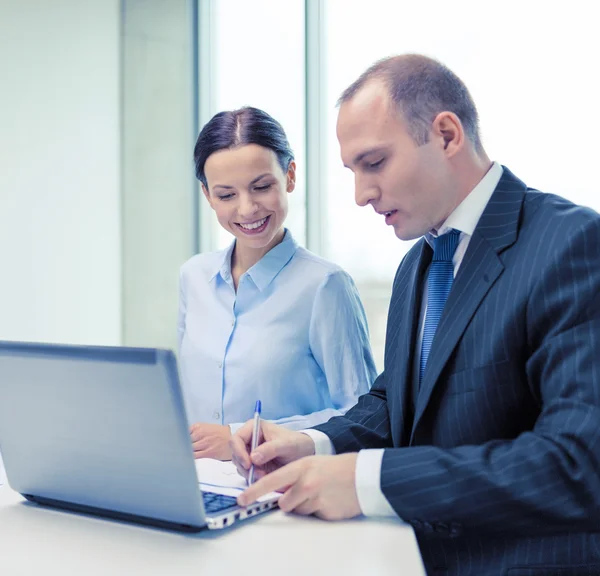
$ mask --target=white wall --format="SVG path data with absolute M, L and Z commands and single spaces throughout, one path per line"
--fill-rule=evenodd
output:
M 193 47 L 191 2 L 187 0 L 123 0 L 123 101 L 122 178 L 123 340 L 124 345 L 177 348 L 176 326 L 179 294 L 179 268 L 195 251 L 194 239 L 195 197 L 199 193 L 194 174 L 193 149 L 197 135 L 194 124 Z
M 121 339 L 121 292 L 119 158 L 119 0 L 0 0 L 0 339 L 12 339 L 88 343 L 119 344 Z

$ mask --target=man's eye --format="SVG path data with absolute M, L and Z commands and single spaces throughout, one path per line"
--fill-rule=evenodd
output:
M 372 163 L 369 163 L 368 166 L 369 169 L 374 169 L 380 166 L 381 166 L 384 161 L 384 157 L 376 162 Z

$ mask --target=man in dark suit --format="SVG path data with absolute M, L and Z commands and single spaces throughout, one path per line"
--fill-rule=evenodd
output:
M 372 206 L 403 241 L 423 236 L 401 262 L 394 281 L 386 338 L 385 368 L 372 387 L 348 413 L 306 432 L 292 432 L 263 423 L 264 442 L 250 455 L 251 424 L 245 425 L 231 441 L 235 461 L 242 473 L 254 462 L 260 479 L 238 499 L 245 505 L 264 492 L 282 488 L 281 509 L 333 519 L 365 515 L 396 515 L 414 527 L 429 574 L 546 575 L 600 574 L 600 215 L 561 198 L 530 189 L 507 169 L 489 160 L 479 140 L 477 112 L 465 85 L 443 65 L 417 54 L 382 60 L 364 73 L 341 97 L 337 131 L 343 161 L 355 174 L 357 204 Z

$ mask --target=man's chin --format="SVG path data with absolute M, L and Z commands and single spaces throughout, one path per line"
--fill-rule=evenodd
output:
M 403 241 L 412 241 L 420 238 L 425 235 L 426 232 L 423 232 L 398 228 L 395 228 L 394 232 L 397 238 Z

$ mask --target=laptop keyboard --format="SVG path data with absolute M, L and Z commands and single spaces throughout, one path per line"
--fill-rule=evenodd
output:
M 207 514 L 219 512 L 223 510 L 237 505 L 237 500 L 235 497 L 223 495 L 211 492 L 203 492 L 203 498 L 205 511 Z

